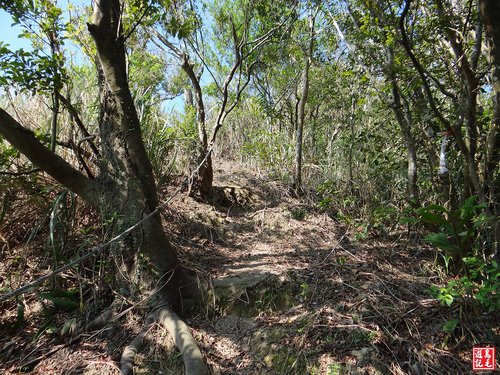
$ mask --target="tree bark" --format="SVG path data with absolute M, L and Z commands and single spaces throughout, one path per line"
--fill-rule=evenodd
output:
M 494 111 L 487 138 L 486 161 L 484 168 L 484 173 L 486 180 L 486 188 L 490 203 L 493 206 L 495 235 L 495 245 L 494 252 L 497 259 L 500 259 L 500 222 L 498 218 L 500 215 L 500 175 L 498 172 L 498 167 L 500 160 L 500 23 L 498 22 L 500 15 L 500 2 L 496 0 L 480 0 L 480 12 L 485 28 L 487 38 L 490 45 L 490 57 L 493 67 L 492 78 L 493 88 L 495 92 L 493 99 Z
M 31 162 L 51 176 L 60 183 L 77 194 L 90 203 L 96 205 L 98 204 L 96 186 L 93 181 L 85 176 L 56 154 L 52 152 L 41 143 L 30 130 L 26 129 L 5 111 L 0 108 L 0 135 L 6 139 L 13 146 L 27 157 Z
M 139 120 L 128 84 L 124 38 L 121 31 L 121 12 L 119 0 L 101 0 L 95 2 L 92 22 L 88 24 L 88 28 L 96 44 L 99 59 L 100 119 L 99 123 L 101 140 L 103 147 L 103 157 L 100 165 L 101 173 L 97 180 L 100 196 L 100 207 L 105 217 L 115 219 L 116 230 L 121 231 L 154 211 L 159 203 L 152 167 L 143 142 Z M 144 254 L 154 268 L 165 279 L 162 288 L 171 304 L 179 310 L 182 297 L 180 290 L 189 281 L 180 266 L 174 249 L 169 243 L 163 230 L 159 213 L 150 218 L 124 242 L 123 265 L 131 276 L 144 274 L 138 271 L 137 252 Z M 137 282 L 148 282 L 145 278 Z
M 407 167 L 408 184 L 408 199 L 411 205 L 417 207 L 419 206 L 419 196 L 417 168 L 417 155 L 415 141 L 411 133 L 411 124 L 409 120 L 410 113 L 406 117 L 403 111 L 399 87 L 393 67 L 394 56 L 394 52 L 392 49 L 388 49 L 388 77 L 391 84 L 392 94 L 392 99 L 389 104 L 393 111 L 400 128 L 405 144 L 407 152 L 408 168 Z
M 304 66 L 302 74 L 302 91 L 298 106 L 298 120 L 296 138 L 295 159 L 294 188 L 298 194 L 302 187 L 302 158 L 303 134 L 305 118 L 305 107 L 307 102 L 309 91 L 309 73 L 314 46 L 315 24 L 315 16 L 311 8 L 309 18 L 309 34 L 310 40 L 305 56 Z

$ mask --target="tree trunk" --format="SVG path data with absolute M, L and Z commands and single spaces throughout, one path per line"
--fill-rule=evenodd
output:
M 296 138 L 295 163 L 294 184 L 294 188 L 298 194 L 302 187 L 302 155 L 303 133 L 305 118 L 305 104 L 306 106 L 309 90 L 309 73 L 314 45 L 314 38 L 315 30 L 314 26 L 315 22 L 315 15 L 313 15 L 313 11 L 311 8 L 309 18 L 310 39 L 308 49 L 305 56 L 305 63 L 302 74 L 302 91 L 298 106 L 298 120 Z
M 348 164 L 347 162 L 348 170 L 348 181 L 350 194 L 354 196 L 355 192 L 353 166 L 353 156 L 355 141 L 354 122 L 352 119 L 349 121 L 350 133 L 350 141 L 348 155 Z
M 58 61 L 57 68 L 53 71 L 52 94 L 52 105 L 51 112 L 52 110 L 51 129 L 51 136 L 50 151 L 55 152 L 57 140 L 57 129 L 59 110 L 59 97 L 60 87 L 62 83 L 61 70 L 63 69 Z M 58 37 L 56 29 L 55 27 L 47 31 L 47 35 L 50 43 L 51 55 L 52 59 L 55 61 L 61 51 L 60 50 L 59 35 Z M 49 10 L 53 5 L 54 4 L 49 4 Z
M 200 198 L 203 202 L 212 197 L 214 174 L 212 163 L 212 155 L 208 153 L 208 148 L 201 145 L 195 153 L 198 157 L 192 158 L 194 162 L 191 167 L 190 170 L 195 172 L 189 182 L 188 193 L 189 197 Z M 198 171 L 195 171 L 196 167 Z
M 190 107 L 194 107 L 196 111 L 196 123 L 198 131 L 198 140 L 191 159 L 189 168 L 188 195 L 203 200 L 211 199 L 212 193 L 213 175 L 212 158 L 209 152 L 208 137 L 206 127 L 206 120 L 202 89 L 200 83 L 200 77 L 194 72 L 194 64 L 190 61 L 188 53 L 179 49 L 165 37 L 156 31 L 155 34 L 164 45 L 182 61 L 182 68 L 189 78 L 195 97 L 193 103 L 193 92 L 189 89 L 185 89 L 184 94 L 186 112 Z
M 120 23 L 120 5 L 118 0 L 101 0 L 95 2 L 92 23 L 88 23 L 88 28 L 96 44 L 99 58 L 100 119 L 99 123 L 103 154 L 100 164 L 101 174 L 96 180 L 99 204 L 104 217 L 115 219 L 116 231 L 121 232 L 147 215 L 151 214 L 158 206 L 158 199 L 152 166 L 143 143 L 139 120 L 129 87 L 126 67 L 124 37 L 121 32 Z M 161 286 L 171 304 L 178 309 L 182 298 L 179 292 L 186 282 L 187 278 L 179 264 L 174 248 L 170 245 L 163 230 L 159 213 L 155 215 L 144 223 L 134 232 L 130 233 L 123 245 L 127 247 L 122 253 L 123 265 L 131 277 L 142 273 L 137 271 L 137 252 L 144 254 L 152 265 L 160 274 L 165 285 Z
M 406 146 L 408 165 L 407 171 L 408 200 L 412 206 L 417 207 L 420 205 L 419 201 L 420 201 L 418 185 L 416 144 L 411 132 L 411 121 L 409 112 L 405 117 L 402 106 L 399 86 L 397 82 L 393 67 L 394 57 L 394 51 L 388 47 L 387 51 L 388 55 L 388 77 L 391 84 L 392 92 L 392 99 L 389 104 L 393 111 L 400 128 Z
M 189 57 L 186 53 L 182 54 L 183 62 L 182 67 L 189 78 L 195 94 L 196 119 L 198 131 L 198 143 L 190 170 L 191 178 L 189 182 L 188 191 L 188 195 L 194 197 L 198 197 L 204 201 L 212 197 L 213 175 L 212 158 L 208 146 L 208 137 L 206 129 L 206 118 L 202 90 L 199 79 L 194 70 L 194 65 L 189 61 Z M 191 102 L 193 101 L 191 95 Z
M 447 39 L 455 55 L 457 65 L 463 84 L 463 102 L 459 104 L 463 109 L 463 118 L 465 121 L 465 138 L 462 134 L 461 129 L 461 121 L 458 121 L 453 128 L 456 141 L 464 157 L 468 172 L 464 174 L 464 180 L 462 202 L 472 194 L 477 194 L 481 202 L 485 202 L 486 200 L 484 181 L 482 180 L 480 175 L 479 164 L 476 158 L 478 135 L 479 131 L 477 123 L 477 102 L 478 88 L 480 80 L 476 71 L 482 40 L 482 28 L 479 22 L 476 32 L 475 46 L 471 56 L 467 56 L 460 33 L 452 26 L 446 28 L 447 32 Z M 440 0 L 436 1 L 438 15 L 444 20 L 447 18 L 445 8 Z
M 399 18 L 398 23 L 402 38 L 401 42 L 408 56 L 421 79 L 424 91 L 430 108 L 436 117 L 445 128 L 447 132 L 452 133 L 459 148 L 464 158 L 467 176 L 464 178 L 469 178 L 472 185 L 481 202 L 485 202 L 484 188 L 480 180 L 478 166 L 473 153 L 474 149 L 470 149 L 463 137 L 461 129 L 462 122 L 459 119 L 453 126 L 450 122 L 441 112 L 438 108 L 424 70 L 413 52 L 410 41 L 406 32 L 406 28 L 405 24 L 412 0 L 405 0 L 403 9 Z M 447 36 L 456 56 L 462 77 L 466 83 L 464 94 L 469 99 L 471 99 L 475 94 L 470 95 L 469 91 L 477 84 L 476 79 L 465 54 L 461 52 L 463 47 L 450 35 Z M 439 15 L 444 18 L 444 8 L 440 1 L 436 0 Z M 469 106 L 466 110 L 470 113 L 475 105 L 469 100 L 468 102 Z M 467 119 L 469 126 L 475 126 L 475 120 Z M 474 134 L 473 128 L 469 128 L 469 134 Z M 451 25 L 448 30 L 453 31 Z M 469 113 L 464 113 L 465 117 Z
M 486 190 L 495 219 L 495 257 L 500 260 L 500 222 L 498 218 L 500 215 L 500 175 L 498 172 L 498 165 L 500 161 L 500 23 L 498 22 L 500 15 L 500 2 L 497 0 L 480 0 L 480 6 L 481 16 L 485 26 L 486 34 L 490 47 L 490 57 L 493 67 L 492 78 L 495 94 L 493 98 L 494 103 L 494 111 L 488 134 L 486 156 L 486 162 L 484 166 L 484 172 L 486 183 Z
M 192 92 L 190 89 L 186 88 L 184 90 L 184 105 L 185 109 L 192 107 L 194 107 L 193 96 Z
M 120 23 L 120 5 L 118 0 L 101 0 L 94 3 L 94 13 L 92 21 L 88 26 L 97 46 L 99 61 L 100 116 L 99 121 L 102 155 L 99 161 L 99 175 L 94 179 L 89 179 L 43 145 L 32 132 L 24 128 L 6 112 L 0 109 L 0 135 L 15 147 L 35 164 L 62 184 L 101 211 L 103 219 L 112 224 L 114 233 L 120 233 L 155 211 L 158 205 L 156 186 L 151 165 L 143 143 L 139 121 L 132 97 L 129 89 L 126 68 L 124 38 L 121 34 Z M 129 279 L 138 283 L 145 282 L 140 289 L 159 288 L 163 293 L 163 297 L 179 312 L 182 296 L 179 290 L 192 294 L 197 289 L 184 287 L 190 282 L 184 271 L 180 266 L 174 249 L 169 243 L 163 230 L 160 215 L 156 213 L 136 230 L 129 233 L 121 244 L 120 252 L 113 252 Z M 156 276 L 151 271 L 152 267 L 160 277 L 160 284 L 155 284 Z M 148 265 L 142 272 L 138 272 L 141 264 Z M 138 262 L 139 258 L 148 260 Z

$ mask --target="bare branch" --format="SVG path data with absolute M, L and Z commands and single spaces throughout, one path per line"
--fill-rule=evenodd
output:
M 194 45 L 191 40 L 187 39 L 189 44 L 193 49 L 198 57 L 201 61 L 204 67 L 205 68 L 206 68 L 213 80 L 216 85 L 219 92 L 222 93 L 223 93 L 223 91 L 219 83 L 214 74 L 210 68 L 210 67 L 206 62 L 202 55 Z
M 90 147 L 96 156 L 99 157 L 100 153 L 91 138 L 93 138 L 84 125 L 81 119 L 77 110 L 71 103 L 68 99 L 58 92 L 58 98 L 68 110 L 73 117 L 75 122 L 85 138 L 88 142 Z
M 184 52 L 183 52 L 172 43 L 165 37 L 156 30 L 152 30 L 157 38 L 167 47 L 179 58 L 182 59 L 184 55 Z

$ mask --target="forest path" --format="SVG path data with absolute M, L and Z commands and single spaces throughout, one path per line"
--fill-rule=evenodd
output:
M 223 167 L 216 171 L 215 187 L 222 205 L 205 204 L 183 197 L 173 201 L 169 213 L 170 230 L 181 252 L 182 261 L 196 271 L 203 284 L 208 285 L 206 315 L 192 320 L 195 335 L 206 351 L 207 360 L 215 374 L 330 374 L 443 373 L 462 373 L 468 371 L 466 345 L 456 345 L 452 352 L 439 349 L 447 339 L 441 327 L 456 315 L 432 299 L 428 291 L 431 282 L 438 282 L 434 250 L 411 238 L 404 232 L 385 237 L 354 241 L 354 233 L 327 214 L 318 210 L 313 197 L 296 199 L 283 184 L 231 163 L 224 163 Z
M 424 244 L 415 233 L 410 237 L 406 231 L 382 237 L 369 236 L 363 240 L 355 240 L 356 233 L 317 208 L 314 197 L 294 198 L 284 184 L 237 164 L 225 162 L 215 172 L 215 186 L 219 204 L 201 203 L 178 193 L 163 212 L 165 227 L 173 244 L 177 247 L 182 264 L 196 274 L 204 291 L 203 307 L 186 319 L 212 373 L 232 375 L 289 374 L 454 374 L 469 373 L 471 368 L 471 349 L 474 342 L 492 342 L 500 337 L 499 315 L 479 315 L 462 304 L 459 309 L 444 307 L 429 294 L 431 284 L 445 285 L 449 280 L 436 265 L 435 250 Z M 116 321 L 111 321 L 101 330 L 87 333 L 73 344 L 70 337 L 57 334 L 64 325 L 84 318 L 63 311 L 51 318 L 55 334 L 41 329 L 46 318 L 36 295 L 30 294 L 23 330 L 11 328 L 16 316 L 16 304 L 11 305 L 3 317 L 4 339 L 0 344 L 0 369 L 5 373 L 17 373 L 16 368 L 34 357 L 40 359 L 29 374 L 120 374 L 116 366 L 123 349 L 142 328 L 146 312 L 141 304 Z M 153 326 L 145 337 L 145 350 L 136 357 L 136 375 L 183 374 L 182 361 L 162 327 Z M 450 333 L 443 332 L 443 325 L 457 318 L 461 323 Z M 172 196 L 175 185 L 161 189 L 163 201 Z M 33 254 L 30 259 L 33 270 L 46 259 Z M 28 250 L 20 246 L 12 252 L 23 252 L 25 259 Z M 38 340 L 31 341 L 38 330 L 43 334 Z
M 280 275 L 294 269 L 303 269 L 311 266 L 316 262 L 326 262 L 328 257 L 332 256 L 342 240 L 347 239 L 346 233 L 337 222 L 325 213 L 318 213 L 313 206 L 291 196 L 290 191 L 279 182 L 256 176 L 255 172 L 224 162 L 224 169 L 219 170 L 214 181 L 218 203 L 213 204 L 200 203 L 182 196 L 174 200 L 170 206 L 171 222 L 176 223 L 174 233 L 181 247 L 186 246 L 186 254 L 188 258 L 201 260 L 200 269 L 202 273 L 209 272 L 212 278 L 229 277 L 234 274 L 249 273 L 255 274 L 264 273 Z M 193 258 L 193 247 L 200 250 Z

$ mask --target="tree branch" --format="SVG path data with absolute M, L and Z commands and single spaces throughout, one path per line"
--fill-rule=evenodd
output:
M 96 146 L 92 140 L 92 135 L 88 131 L 84 125 L 80 117 L 78 112 L 68 99 L 63 96 L 62 94 L 58 93 L 58 98 L 68 110 L 73 117 L 75 122 L 85 138 L 88 142 L 90 147 L 96 156 L 100 158 L 100 153 Z
M 478 2 L 478 18 L 476 22 L 475 31 L 475 40 L 473 49 L 470 60 L 471 60 L 471 66 L 474 71 L 477 71 L 478 64 L 483 42 L 483 23 L 480 16 L 480 2 Z
M 154 33 L 157 38 L 167 47 L 180 59 L 182 59 L 184 54 L 182 54 L 184 53 L 166 38 L 156 30 L 153 30 Z
M 399 28 L 401 32 L 403 46 L 414 67 L 417 71 L 422 81 L 423 87 L 427 97 L 431 109 L 435 115 L 445 127 L 447 130 L 451 130 L 451 125 L 448 120 L 444 117 L 437 107 L 435 103 L 434 98 L 430 89 L 424 70 L 420 64 L 412 50 L 406 31 L 405 24 L 406 16 L 410 8 L 411 0 L 405 0 L 405 4 L 399 20 Z
M 85 200 L 94 205 L 98 204 L 93 193 L 94 187 L 93 181 L 86 177 L 74 168 L 62 158 L 48 149 L 36 138 L 32 132 L 22 126 L 4 110 L 0 108 L 0 135 L 3 137 L 30 160 L 34 164 L 43 170 L 63 185 L 80 196 Z

